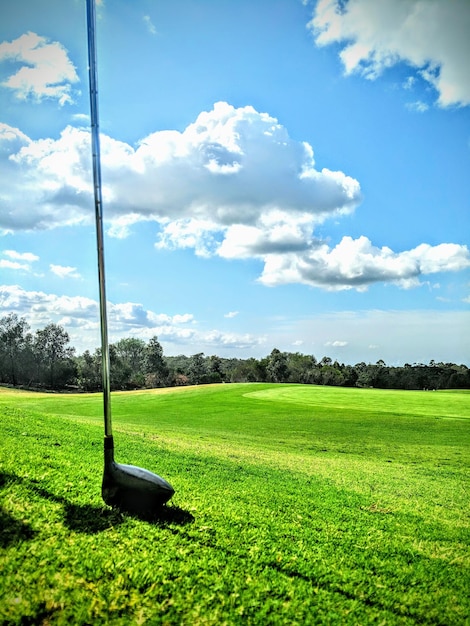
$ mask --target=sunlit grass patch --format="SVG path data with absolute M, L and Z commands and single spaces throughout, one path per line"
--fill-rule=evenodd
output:
M 101 501 L 102 423 L 100 395 L 0 395 L 2 451 L 0 470 L 0 569 L 0 619 L 10 624 L 55 623 L 281 624 L 333 623 L 338 624 L 465 624 L 469 610 L 468 591 L 470 562 L 468 501 L 469 425 L 459 394 L 449 394 L 449 411 L 466 419 L 435 419 L 430 404 L 417 415 L 412 412 L 416 399 L 406 391 L 384 396 L 382 412 L 374 390 L 361 390 L 361 403 L 340 393 L 335 404 L 335 390 L 312 387 L 265 385 L 223 385 L 187 389 L 183 392 L 113 394 L 117 460 L 142 466 L 163 475 L 177 490 L 165 516 L 151 524 L 109 510 Z

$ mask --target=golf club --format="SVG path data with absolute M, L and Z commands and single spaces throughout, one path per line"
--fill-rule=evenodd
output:
M 110 368 L 104 262 L 104 248 L 101 179 L 97 78 L 96 31 L 96 19 L 95 0 L 86 0 L 87 5 L 88 57 L 91 124 L 93 176 L 98 263 L 102 364 L 103 397 L 105 434 L 104 441 L 104 469 L 102 485 L 102 496 L 105 503 L 124 511 L 138 515 L 150 515 L 155 512 L 173 496 L 174 490 L 168 482 L 159 476 L 145 469 L 130 465 L 117 464 L 114 460 L 114 442 L 112 430 L 110 391 Z

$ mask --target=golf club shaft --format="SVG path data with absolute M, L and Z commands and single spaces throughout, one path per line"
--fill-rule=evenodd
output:
M 92 158 L 96 229 L 98 262 L 99 295 L 102 359 L 102 375 L 104 414 L 105 437 L 112 438 L 112 431 L 110 394 L 110 367 L 105 279 L 103 222 L 100 151 L 97 76 L 96 31 L 96 19 L 95 0 L 86 0 L 87 8 L 89 83 L 91 122 Z

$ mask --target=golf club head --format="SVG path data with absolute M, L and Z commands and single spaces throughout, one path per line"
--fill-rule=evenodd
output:
M 174 494 L 174 489 L 168 482 L 161 477 L 145 469 L 130 465 L 118 464 L 113 460 L 113 448 L 105 450 L 105 462 L 102 486 L 102 496 L 105 503 L 132 514 L 149 516 L 158 511 Z

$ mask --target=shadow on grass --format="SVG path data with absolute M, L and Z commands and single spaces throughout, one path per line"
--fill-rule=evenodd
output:
M 64 505 L 64 523 L 72 530 L 89 534 L 94 534 L 123 523 L 126 516 L 163 527 L 171 525 L 185 525 L 194 521 L 194 517 L 188 512 L 175 506 L 164 506 L 150 514 L 136 514 L 114 508 L 109 508 L 105 506 L 99 507 L 91 505 L 76 505 L 61 496 L 55 495 L 32 481 L 31 489 L 43 497 Z
M 29 524 L 17 519 L 1 507 L 0 508 L 0 547 L 5 548 L 14 543 L 32 539 L 36 533 Z M 0 488 L 3 488 L 7 484 L 16 478 L 8 474 L 2 473 L 0 471 Z
M 193 515 L 187 511 L 176 506 L 170 505 L 165 505 L 151 514 L 142 514 L 138 515 L 134 513 L 125 513 L 126 516 L 141 520 L 162 527 L 168 527 L 174 525 L 182 526 L 193 523 L 195 519 Z
M 92 535 L 120 525 L 128 517 L 136 518 L 149 523 L 163 527 L 174 525 L 185 525 L 193 522 L 194 518 L 190 513 L 178 507 L 172 506 L 164 506 L 150 515 L 141 516 L 133 515 L 103 506 L 96 506 L 89 504 L 82 505 L 73 503 L 62 496 L 54 494 L 40 485 L 36 479 L 26 479 L 13 474 L 4 473 L 0 472 L 0 489 L 9 484 L 14 483 L 26 485 L 27 489 L 43 498 L 62 505 L 64 513 L 64 524 L 71 530 L 78 532 Z M 31 539 L 36 533 L 29 525 L 17 520 L 4 510 L 0 508 L 0 547 L 4 547 L 18 541 Z
M 5 548 L 12 544 L 31 539 L 35 536 L 36 533 L 28 524 L 16 519 L 8 513 L 2 508 L 0 508 L 0 547 Z

